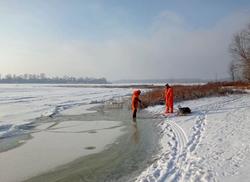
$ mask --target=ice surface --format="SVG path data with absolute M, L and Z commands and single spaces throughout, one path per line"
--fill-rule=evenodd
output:
M 124 96 L 132 93 L 132 89 L 118 88 L 90 88 L 69 86 L 65 87 L 61 87 L 61 85 L 49 85 L 23 84 L 11 85 L 10 83 L 5 85 L 0 85 L 0 138 L 6 137 L 18 134 L 24 131 L 19 129 L 24 125 L 27 126 L 31 123 L 37 118 L 47 116 L 53 116 L 57 114 L 80 114 L 94 112 L 89 110 L 94 105 L 91 103 L 102 103 L 111 99 L 118 99 Z
M 0 154 L 0 181 L 3 182 L 22 181 L 33 176 L 52 170 L 56 167 L 65 164 L 85 155 L 96 153 L 101 151 L 109 144 L 115 141 L 116 138 L 122 134 L 121 129 L 124 127 L 121 122 L 115 121 L 107 121 L 103 120 L 101 121 L 70 121 L 62 122 L 53 127 L 47 123 L 39 126 L 38 129 L 44 129 L 44 131 L 32 134 L 33 138 L 32 140 L 23 141 L 25 144 L 12 150 Z M 89 150 L 90 148 L 94 150 Z

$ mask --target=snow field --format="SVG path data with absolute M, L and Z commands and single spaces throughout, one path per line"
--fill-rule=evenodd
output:
M 150 182 L 159 181 L 161 182 L 168 181 L 246 181 L 250 178 L 246 169 L 250 169 L 250 165 L 246 161 L 250 159 L 250 109 L 250 94 L 236 95 L 224 97 L 208 98 L 191 101 L 182 102 L 181 105 L 188 106 L 192 109 L 192 114 L 188 116 L 177 116 L 173 115 L 167 116 L 163 116 L 164 106 L 157 106 L 148 108 L 148 111 L 162 119 L 162 121 L 159 125 L 160 131 L 162 136 L 161 141 L 162 149 L 159 153 L 158 160 L 156 161 L 137 178 L 137 181 L 146 182 Z

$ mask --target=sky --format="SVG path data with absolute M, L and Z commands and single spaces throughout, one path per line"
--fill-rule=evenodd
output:
M 184 78 L 217 79 L 229 77 L 228 70 L 232 58 L 229 52 L 229 46 L 232 41 L 233 35 L 247 26 L 250 22 L 250 0 L 244 0 L 173 0 L 69 0 L 0 0 L 0 72 L 3 76 L 8 73 L 14 74 L 35 73 L 45 73 L 49 76 L 61 76 L 65 75 L 79 77 L 104 77 L 109 80 L 132 79 L 163 79 Z

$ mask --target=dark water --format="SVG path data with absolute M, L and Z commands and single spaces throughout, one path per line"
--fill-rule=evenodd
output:
M 115 143 L 107 147 L 103 152 L 83 157 L 63 166 L 61 166 L 50 172 L 32 178 L 26 181 L 28 182 L 69 182 L 92 182 L 96 181 L 100 182 L 107 181 L 134 181 L 136 176 L 140 174 L 143 170 L 153 162 L 155 154 L 159 151 L 158 139 L 159 135 L 155 126 L 159 122 L 144 111 L 139 112 L 136 121 L 132 121 L 131 112 L 126 105 L 117 109 L 101 107 L 97 108 L 98 112 L 96 113 L 74 116 L 59 116 L 53 119 L 60 122 L 74 120 L 99 120 L 122 121 L 123 125 L 125 126 L 124 133 Z M 90 146 L 90 150 L 95 149 L 95 146 Z

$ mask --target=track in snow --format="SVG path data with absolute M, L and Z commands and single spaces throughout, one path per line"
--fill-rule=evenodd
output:
M 204 135 L 206 127 L 206 123 L 207 113 L 211 112 L 215 112 L 222 108 L 226 105 L 231 104 L 237 101 L 240 97 L 235 96 L 233 97 L 229 97 L 224 100 L 220 100 L 210 103 L 199 106 L 196 110 L 198 110 L 192 119 L 194 123 L 191 134 L 188 139 L 187 135 L 180 125 L 174 121 L 175 117 L 168 117 L 163 119 L 163 123 L 161 125 L 163 136 L 162 140 L 168 141 L 164 143 L 166 143 L 168 150 L 163 153 L 156 162 L 140 175 L 137 179 L 137 181 L 149 182 L 160 181 L 158 182 L 171 181 L 216 181 L 214 173 L 210 168 L 202 166 L 203 158 L 199 158 L 196 154 L 196 150 L 200 143 Z

